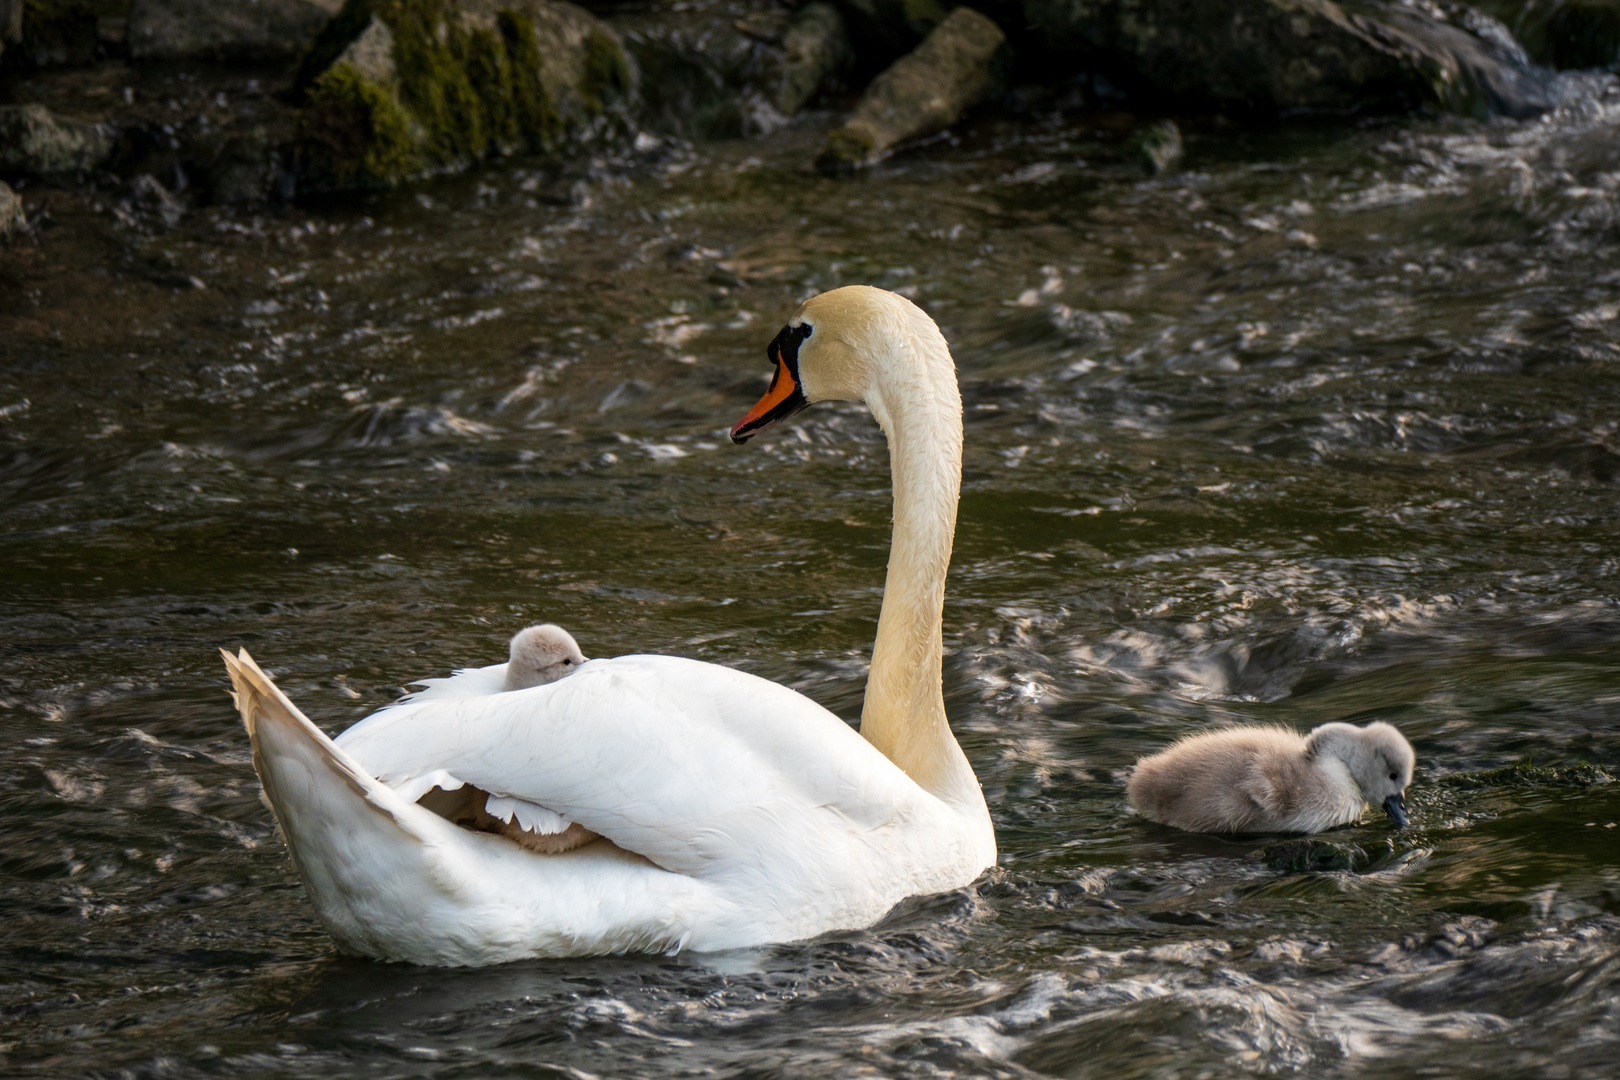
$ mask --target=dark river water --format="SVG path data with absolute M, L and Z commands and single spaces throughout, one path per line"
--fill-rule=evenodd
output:
M 1620 784 L 1444 778 L 1509 764 L 1620 763 L 1620 86 L 1609 77 L 1565 77 L 1559 113 L 1531 123 L 1417 119 L 1245 128 L 1189 120 L 1183 168 L 1146 180 L 1127 152 L 1129 118 L 1093 113 L 986 120 L 851 180 L 808 171 L 822 132 L 814 121 L 753 142 L 652 145 L 562 167 L 518 161 L 370 199 L 253 216 L 200 209 L 167 232 L 135 214 L 114 229 L 112 271 L 14 302 L 0 325 L 0 1062 L 7 1075 L 519 1077 L 1064 1076 L 1610 1077 L 1620 1066 Z M 572 629 L 587 654 L 673 652 L 750 669 L 857 718 L 887 556 L 888 458 L 862 408 L 824 404 L 742 449 L 723 435 L 766 385 L 765 345 L 802 297 L 847 282 L 898 288 L 937 318 L 955 349 L 968 413 L 964 499 L 945 612 L 947 707 L 997 820 L 1001 864 L 969 890 L 909 902 L 871 930 L 743 953 L 520 963 L 482 970 L 428 970 L 341 957 L 317 923 L 264 807 L 216 648 L 246 646 L 320 725 L 338 732 L 419 678 L 500 660 L 516 628 L 549 619 Z M 1407 831 L 1371 814 L 1312 855 L 1279 857 L 1272 839 L 1189 836 L 1133 818 L 1124 804 L 1124 770 L 1177 736 L 1234 720 L 1296 725 L 1378 718 L 1398 724 L 1419 754 Z

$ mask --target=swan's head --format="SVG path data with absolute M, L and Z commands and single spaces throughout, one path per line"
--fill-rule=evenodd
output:
M 894 293 L 869 286 L 848 286 L 823 293 L 804 301 L 766 350 L 775 369 L 768 392 L 731 429 L 731 439 L 739 444 L 816 402 L 827 400 L 864 400 L 873 405 L 872 394 L 886 373 L 943 359 L 950 384 L 954 389 L 954 375 L 945 341 L 931 318 L 909 300 Z
M 1414 751 L 1404 736 L 1393 726 L 1380 720 L 1361 727 L 1340 723 L 1324 725 L 1312 731 L 1309 742 L 1313 749 L 1319 748 L 1343 761 L 1353 779 L 1369 802 L 1380 805 L 1397 826 L 1405 826 L 1409 821 L 1404 802 L 1404 790 L 1411 780 L 1415 761 Z
M 525 628 L 511 639 L 504 687 L 507 691 L 527 688 L 553 682 L 569 674 L 586 661 L 575 640 L 568 632 L 552 624 L 542 624 Z

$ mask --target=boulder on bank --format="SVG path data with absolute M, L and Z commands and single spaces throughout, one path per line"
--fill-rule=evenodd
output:
M 971 8 L 958 7 L 912 51 L 874 78 L 847 123 L 832 132 L 816 164 L 823 170 L 835 172 L 875 162 L 900 142 L 937 133 L 952 124 L 967 109 L 985 99 L 994 81 L 992 62 L 1007 40 L 997 24 Z
M 75 173 L 91 170 L 105 163 L 114 151 L 114 138 L 104 126 L 58 117 L 42 104 L 32 104 L 0 106 L 0 174 L 32 176 Z
M 650 129 L 687 138 L 732 138 L 769 133 L 804 105 L 846 65 L 851 53 L 842 15 L 828 3 L 814 2 L 793 13 L 774 0 L 684 0 L 680 3 L 612 16 L 640 68 L 645 86 L 658 88 L 645 96 L 642 120 Z
M 1442 18 L 1425 9 L 1382 0 L 1356 0 L 1343 6 L 1330 0 L 1023 0 L 1027 19 L 1050 48 L 1072 54 L 1130 87 L 1203 105 L 1270 112 L 1378 109 L 1431 103 L 1466 114 L 1534 117 L 1551 106 L 1546 87 L 1507 34 L 1494 34 L 1484 16 Z
M 350 0 L 312 43 L 301 67 L 297 88 L 304 100 L 298 142 L 300 179 L 321 188 L 391 185 L 416 174 L 460 167 L 494 154 L 551 151 L 567 141 L 589 139 L 619 118 L 634 93 L 635 77 L 620 38 L 613 30 L 577 6 L 551 0 Z
M 125 36 L 133 59 L 227 58 L 240 57 L 263 59 L 291 58 L 300 54 L 312 38 L 342 6 L 343 0 L 130 0 Z

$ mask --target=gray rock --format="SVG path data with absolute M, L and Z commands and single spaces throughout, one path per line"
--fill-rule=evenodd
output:
M 1298 110 L 1339 111 L 1431 103 L 1470 114 L 1537 115 L 1551 105 L 1544 83 L 1507 36 L 1490 32 L 1488 21 L 1447 15 L 1435 5 L 1409 6 L 1381 0 L 1128 0 L 1022 0 L 1029 22 L 1050 46 L 1155 93 L 1207 104 L 1275 112 Z
M 733 138 L 768 133 L 783 124 L 785 115 L 778 105 L 784 100 L 784 40 L 790 25 L 788 13 L 773 0 L 688 0 L 681 4 L 619 15 L 614 19 L 640 69 L 645 84 L 658 90 L 645 96 L 641 121 L 653 131 L 689 138 Z
M 287 58 L 299 55 L 314 36 L 343 5 L 343 0 L 131 0 L 125 32 L 131 56 L 137 59 L 218 58 L 230 57 Z
M 143 173 L 135 177 L 130 186 L 129 193 L 120 205 L 121 217 L 130 222 L 142 221 L 172 229 L 178 225 L 186 210 L 184 203 L 151 175 Z
M 831 4 L 818 0 L 807 5 L 794 15 L 781 35 L 782 57 L 780 63 L 781 71 L 772 102 L 777 111 L 788 117 L 797 113 L 821 87 L 824 81 L 849 63 L 852 52 L 842 16 Z
M 1476 0 L 1473 6 L 1503 22 L 1536 61 L 1561 69 L 1606 68 L 1612 71 L 1620 68 L 1620 0 Z
M 983 100 L 993 85 L 992 60 L 1005 44 L 1005 35 L 993 21 L 969 7 L 958 7 L 912 51 L 874 78 L 848 121 L 832 133 L 816 164 L 825 171 L 837 171 L 875 162 L 900 142 L 933 134 L 948 127 L 967 109 Z
M 0 237 L 5 237 L 24 230 L 28 224 L 22 198 L 7 184 L 0 181 Z
M 114 150 L 114 138 L 105 127 L 57 117 L 41 104 L 0 106 L 0 173 L 11 175 L 41 175 L 78 172 L 93 169 L 106 162 Z
M 1138 133 L 1133 140 L 1135 149 L 1144 168 L 1150 175 L 1159 175 L 1167 171 L 1184 155 L 1184 144 L 1180 130 L 1173 121 L 1166 120 L 1152 125 Z

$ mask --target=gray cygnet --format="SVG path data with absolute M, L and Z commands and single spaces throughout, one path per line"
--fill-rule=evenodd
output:
M 1368 801 L 1381 806 L 1398 827 L 1408 823 L 1403 791 L 1412 779 L 1414 752 L 1402 733 L 1385 722 L 1372 722 L 1363 727 L 1337 722 L 1316 727 L 1307 737 L 1281 727 L 1234 727 L 1185 737 L 1164 751 L 1137 761 L 1127 784 L 1128 799 L 1135 811 L 1150 820 L 1193 832 L 1222 833 L 1294 832 L 1311 833 L 1359 819 Z
M 524 628 L 511 639 L 503 690 L 511 691 L 552 683 L 573 672 L 586 661 L 575 640 L 568 632 L 553 624 L 541 624 Z

